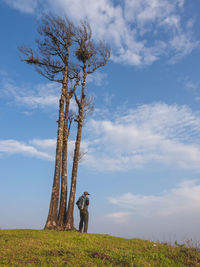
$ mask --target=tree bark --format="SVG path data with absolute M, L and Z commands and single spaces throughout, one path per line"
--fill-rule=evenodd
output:
M 65 110 L 64 124 L 63 135 L 63 141 L 62 160 L 62 166 L 61 185 L 61 190 L 60 203 L 58 219 L 58 223 L 60 230 L 64 230 L 64 225 L 66 217 L 67 196 L 67 163 L 68 145 L 68 123 L 69 105 L 69 97 L 66 101 Z
M 62 230 L 64 223 L 64 217 L 66 213 L 66 208 L 67 188 L 67 158 L 68 138 L 67 134 L 68 124 L 69 104 L 70 98 L 69 100 L 68 87 L 68 74 L 69 54 L 69 47 L 67 44 L 67 49 L 65 67 L 65 73 L 67 73 L 67 74 L 63 80 L 63 85 L 65 89 L 65 100 L 66 102 L 65 107 L 64 124 L 63 131 L 62 158 L 62 164 L 61 183 L 61 190 L 60 201 L 58 217 L 58 226 L 59 230 Z
M 58 209 L 59 197 L 60 185 L 60 181 L 61 161 L 62 154 L 63 134 L 63 122 L 64 102 L 64 96 L 63 91 L 62 89 L 62 94 L 60 99 L 59 112 L 58 130 L 57 139 L 56 158 L 55 164 L 54 179 L 52 190 L 50 205 L 49 212 L 47 219 L 46 224 L 44 228 L 47 229 L 56 229 L 57 225 Z
M 78 168 L 80 149 L 81 140 L 82 134 L 83 121 L 84 115 L 84 111 L 85 93 L 84 95 L 85 88 L 85 84 L 87 75 L 85 69 L 86 71 L 86 66 L 84 66 L 83 71 L 84 74 L 82 86 L 81 101 L 79 108 L 79 116 L 77 132 L 74 154 L 72 171 L 71 182 L 70 196 L 69 199 L 67 214 L 65 228 L 67 230 L 73 230 L 74 228 L 74 217 L 73 215 L 74 211 L 74 207 L 76 188 L 77 178 Z
M 63 139 L 63 121 L 64 105 L 65 101 L 66 91 L 68 84 L 68 55 L 67 55 L 65 67 L 65 69 L 63 73 L 63 84 L 62 91 L 59 108 L 58 132 L 57 137 L 56 160 L 55 163 L 54 179 L 51 198 L 49 212 L 46 223 L 45 228 L 46 229 L 57 229 L 58 225 L 58 208 L 59 204 L 60 184 L 61 164 L 62 157 Z

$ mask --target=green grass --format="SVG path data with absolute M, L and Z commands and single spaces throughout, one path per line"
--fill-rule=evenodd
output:
M 62 232 L 43 230 L 0 230 L 0 266 L 139 266 L 167 266 L 171 267 L 188 266 L 200 266 L 200 253 L 194 248 L 187 248 L 184 246 L 180 246 L 174 247 L 167 244 L 163 244 L 137 239 L 128 239 L 113 237 L 108 235 L 90 234 L 81 234 L 77 232 Z

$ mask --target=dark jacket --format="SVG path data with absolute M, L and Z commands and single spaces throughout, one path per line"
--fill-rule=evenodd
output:
M 87 209 L 88 209 L 89 203 L 89 198 L 85 198 L 87 197 L 83 194 L 81 197 L 82 200 L 81 207 L 82 210 Z

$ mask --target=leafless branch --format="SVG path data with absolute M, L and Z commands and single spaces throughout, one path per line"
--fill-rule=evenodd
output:
M 82 160 L 83 162 L 84 157 L 88 152 L 89 151 L 81 150 L 79 153 L 78 160 L 79 164 Z M 70 153 L 69 153 L 72 158 L 74 157 L 74 151 L 70 151 Z
M 23 46 L 19 47 L 20 52 L 25 56 L 21 59 L 27 63 L 34 65 L 36 69 L 36 71 L 48 79 L 52 81 L 61 82 L 62 78 L 61 78 L 66 65 L 66 61 L 69 57 L 69 47 L 73 44 L 75 27 L 66 17 L 64 18 L 58 17 L 51 15 L 44 15 L 38 28 L 38 32 L 42 39 L 36 39 L 37 48 L 37 52 L 33 52 L 32 48 Z M 74 65 L 68 70 L 68 76 L 70 79 L 74 79 Z
M 77 96 L 75 92 L 74 94 L 75 98 L 75 100 L 80 110 L 81 107 L 81 105 L 80 101 Z

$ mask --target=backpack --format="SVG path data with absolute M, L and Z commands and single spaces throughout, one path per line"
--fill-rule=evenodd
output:
M 83 209 L 84 205 L 84 197 L 82 196 L 80 197 L 79 198 L 77 202 L 76 201 L 76 205 L 77 205 L 79 209 Z

